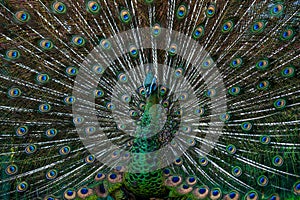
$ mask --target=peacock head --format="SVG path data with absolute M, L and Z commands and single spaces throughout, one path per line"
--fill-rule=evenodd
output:
M 157 78 L 154 76 L 152 71 L 150 70 L 152 69 L 148 69 L 146 75 L 145 79 L 143 84 L 145 89 L 145 97 L 147 98 L 153 93 L 157 90 Z

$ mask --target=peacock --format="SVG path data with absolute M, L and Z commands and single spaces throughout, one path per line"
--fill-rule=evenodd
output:
M 50 0 L 0 0 L 0 9 L 0 196 L 1 200 L 17 199 L 62 200 L 80 199 L 133 200 L 196 200 L 200 199 L 249 200 L 300 200 L 300 43 L 299 39 L 300 21 L 300 0 L 294 0 Z

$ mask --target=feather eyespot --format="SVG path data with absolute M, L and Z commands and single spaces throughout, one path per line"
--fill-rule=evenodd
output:
M 89 13 L 90 12 L 91 14 L 95 14 L 99 13 L 100 9 L 101 8 L 99 3 L 95 1 L 89 1 L 86 3 L 86 7 Z
M 242 172 L 242 169 L 238 166 L 236 166 L 232 168 L 232 174 L 236 177 L 237 177 L 241 176 Z
M 152 28 L 152 35 L 156 37 L 160 35 L 161 31 L 161 27 L 160 24 L 157 23 L 153 25 Z
M 14 18 L 19 22 L 21 23 L 25 23 L 29 21 L 30 19 L 30 14 L 28 12 L 21 10 L 23 11 L 19 11 L 14 14 Z
M 228 90 L 228 93 L 232 95 L 233 96 L 238 96 L 236 95 L 240 94 L 241 89 L 239 88 L 241 87 L 236 86 L 231 88 Z
M 94 155 L 90 155 L 86 156 L 84 160 L 86 162 L 84 163 L 90 164 L 94 162 L 96 158 L 95 157 Z
M 210 193 L 210 197 L 212 200 L 216 200 L 220 198 L 222 196 L 222 192 L 220 188 L 212 188 Z
M 182 19 L 186 17 L 188 10 L 186 5 L 182 4 L 180 6 L 179 4 L 178 10 L 177 8 L 176 15 L 177 19 L 181 20 Z
M 291 66 L 287 66 L 289 67 L 284 67 L 286 68 L 282 69 L 281 74 L 283 77 L 288 78 L 293 77 L 295 74 L 295 67 Z
M 46 173 L 46 177 L 48 180 L 52 180 L 56 178 L 58 174 L 57 170 L 53 169 L 51 170 L 50 170 Z
M 233 144 L 229 144 L 228 146 L 227 144 L 226 151 L 230 154 L 235 154 L 236 152 L 236 148 Z
M 257 200 L 258 198 L 258 193 L 256 191 L 252 190 L 250 191 L 247 193 L 246 192 L 245 199 L 246 200 Z
M 269 81 L 265 80 L 263 81 L 262 81 L 258 83 L 256 88 L 259 90 L 267 90 L 270 84 Z
M 256 64 L 256 68 L 260 70 L 264 70 L 268 68 L 269 66 L 269 60 L 267 59 L 263 59 L 259 60 Z
M 76 99 L 74 96 L 69 96 L 64 98 L 64 103 L 68 105 L 73 105 L 71 104 L 75 103 Z
M 16 131 L 16 135 L 20 137 L 26 135 L 28 132 L 28 127 L 26 126 L 21 126 L 17 128 Z
M 124 9 L 120 11 L 120 18 L 123 23 L 129 23 L 131 20 L 131 16 L 130 12 L 126 9 Z
M 71 149 L 69 146 L 64 146 L 59 149 L 59 154 L 62 156 L 68 155 L 70 153 Z
M 53 2 L 51 6 L 53 11 L 58 14 L 62 14 L 66 13 L 67 9 L 66 5 L 63 3 L 59 1 L 54 1 L 56 2 Z
M 207 9 L 206 12 L 206 16 L 209 18 L 213 17 L 215 15 L 216 7 L 214 4 L 210 4 Z
M 36 81 L 41 84 L 45 84 L 45 83 L 49 82 L 50 78 L 51 77 L 47 74 L 43 73 L 39 74 L 38 74 L 36 78 Z
M 136 46 L 135 45 L 131 45 L 129 49 L 129 52 L 130 56 L 134 58 L 138 57 L 139 52 Z
M 242 58 L 241 58 L 237 57 L 239 58 L 235 58 L 230 62 L 230 66 L 233 68 L 238 68 L 242 65 L 243 61 Z
M 104 73 L 105 69 L 102 65 L 94 65 L 92 68 L 92 70 L 95 74 L 100 75 Z
M 268 136 L 264 135 L 260 137 L 260 142 L 263 144 L 269 144 L 271 140 L 272 139 Z
M 75 199 L 76 197 L 76 191 L 73 189 L 70 188 L 65 191 L 63 197 L 64 195 L 64 199 L 69 200 Z
M 74 76 L 78 74 L 78 69 L 76 67 L 70 66 L 71 67 L 67 67 L 66 70 L 66 74 L 70 76 Z
M 198 25 L 194 30 L 192 35 L 194 39 L 198 39 L 202 37 L 203 36 L 205 32 L 204 33 L 205 30 L 203 26 L 202 25 Z
M 16 188 L 18 192 L 25 192 L 28 188 L 29 186 L 27 182 L 23 181 L 19 183 Z
M 14 164 L 7 166 L 5 170 L 5 173 L 8 175 L 13 175 L 17 173 L 18 171 L 18 167 Z
M 58 132 L 57 129 L 53 128 L 51 128 L 45 131 L 45 135 L 49 138 L 55 137 L 56 136 Z
M 300 181 L 296 182 L 293 186 L 293 191 L 295 195 L 300 195 Z
M 231 116 L 230 115 L 229 113 L 223 113 L 225 114 L 221 114 L 219 118 L 220 118 L 220 120 L 224 122 L 228 122 L 229 121 Z
M 234 22 L 231 20 L 227 20 L 229 21 L 225 21 L 222 26 L 222 32 L 224 33 L 228 33 L 232 31 L 234 26 Z
M 274 103 L 274 107 L 277 109 L 282 109 L 286 107 L 286 100 L 282 99 L 277 99 Z
M 252 124 L 251 122 L 243 122 L 241 125 L 242 130 L 245 131 L 250 131 L 251 130 L 253 125 Z
M 71 40 L 72 44 L 76 46 L 80 47 L 84 46 L 86 42 L 85 39 L 81 36 L 75 35 L 77 36 L 73 36 Z
M 295 33 L 295 31 L 291 28 L 285 28 L 287 29 L 283 30 L 280 36 L 280 38 L 282 41 L 286 41 L 290 40 L 294 37 Z
M 107 39 L 102 39 L 100 42 L 101 48 L 105 50 L 109 50 L 111 47 L 111 42 Z
M 205 59 L 202 63 L 201 66 L 203 69 L 207 69 L 211 67 L 212 67 L 212 66 L 214 62 L 211 58 L 209 58 Z
M 278 167 L 282 166 L 283 162 L 284 162 L 282 157 L 278 155 L 277 155 L 275 156 L 274 156 L 272 160 L 272 164 L 277 167 Z
M 104 96 L 104 94 L 103 90 L 99 89 L 96 89 L 94 92 L 94 96 L 95 98 L 99 98 Z
M 120 73 L 118 76 L 118 81 L 120 81 L 122 83 L 126 83 L 128 80 L 128 76 L 124 73 Z
M 271 7 L 270 12 L 271 16 L 273 16 L 277 17 L 283 14 L 284 8 L 283 4 L 282 3 L 278 3 L 272 6 Z
M 7 50 L 5 54 L 6 55 L 6 59 L 10 60 L 14 60 L 18 59 L 21 55 L 19 51 L 14 49 L 9 49 L 11 50 Z
M 107 102 L 109 103 L 106 103 L 106 108 L 111 111 L 114 110 L 115 110 L 116 107 L 114 106 L 116 105 L 111 102 Z
M 171 56 L 175 56 L 177 53 L 177 44 L 173 43 L 174 44 L 171 44 L 168 50 L 168 54 Z
M 204 167 L 208 165 L 208 159 L 205 157 L 201 157 L 199 160 L 199 164 Z
M 13 98 L 21 96 L 22 92 L 21 91 L 19 88 L 12 88 L 8 90 L 8 97 Z
M 205 113 L 205 109 L 203 108 L 197 108 L 194 110 L 194 114 L 197 116 L 203 116 Z
M 266 25 L 267 24 L 263 21 L 258 21 L 254 23 L 251 27 L 251 32 L 254 33 L 261 33 L 264 29 Z
M 25 149 L 25 153 L 29 155 L 35 153 L 37 150 L 37 146 L 35 145 L 28 145 Z
M 258 177 L 257 182 L 259 186 L 266 186 L 268 183 L 268 178 L 264 175 L 260 175 L 262 176 Z
M 47 50 L 51 50 L 54 46 L 53 42 L 51 40 L 45 39 L 43 41 L 42 39 L 39 43 L 39 45 L 42 49 Z

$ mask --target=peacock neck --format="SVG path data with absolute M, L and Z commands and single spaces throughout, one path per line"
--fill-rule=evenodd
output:
M 134 139 L 133 146 L 131 152 L 134 155 L 128 167 L 130 172 L 125 173 L 125 184 L 128 190 L 132 191 L 138 196 L 144 196 L 146 195 L 150 197 L 156 196 L 164 196 L 166 192 L 166 189 L 163 185 L 163 176 L 162 171 L 158 169 L 159 164 L 160 166 L 158 155 L 154 153 L 160 148 L 160 146 L 157 135 L 154 131 L 155 131 L 160 119 L 160 113 L 156 107 L 159 102 L 157 92 L 154 92 L 147 98 L 146 103 L 145 110 L 142 116 L 141 122 L 138 130 L 136 133 L 137 137 Z M 136 173 L 130 173 L 132 172 L 138 172 Z

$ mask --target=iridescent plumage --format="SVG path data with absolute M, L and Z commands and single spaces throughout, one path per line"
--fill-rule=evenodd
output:
M 299 132 L 300 94 L 299 66 L 300 62 L 299 21 L 300 2 L 296 0 L 247 1 L 235 0 L 230 1 L 212 0 L 108 0 L 94 1 L 84 0 L 25 1 L 5 0 L 0 2 L 0 149 L 0 199 L 125 199 L 268 199 L 300 199 L 300 136 Z M 171 161 L 167 155 L 158 152 L 168 145 L 175 156 Z M 83 137 L 93 137 L 96 143 L 85 145 Z M 95 115 L 100 127 L 89 121 L 89 115 Z M 143 36 L 138 33 L 145 27 L 149 27 L 149 35 Z M 103 143 L 111 145 L 95 153 L 93 149 L 100 148 Z M 83 83 L 77 78 L 86 73 Z M 99 159 L 99 154 L 104 155 L 106 163 Z M 168 48 L 158 48 L 165 41 Z M 181 34 L 186 37 L 184 41 L 177 38 Z M 93 101 L 82 101 L 84 95 Z M 188 61 L 198 58 L 196 65 Z M 77 104 L 81 113 L 74 113 Z M 88 106 L 94 104 L 95 114 Z M 145 45 L 141 39 L 152 41 Z M 110 60 L 112 54 L 119 58 Z M 101 134 L 106 136 L 105 140 L 99 138 Z M 164 36 L 171 37 L 163 41 Z M 74 92 L 78 84 L 78 93 Z M 127 37 L 120 37 L 123 32 Z M 175 36 L 170 33 L 176 31 Z

